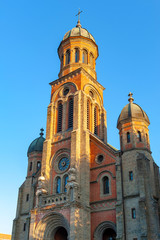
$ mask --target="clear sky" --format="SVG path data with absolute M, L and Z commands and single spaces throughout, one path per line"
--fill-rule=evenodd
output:
M 82 27 L 86 28 L 94 37 L 99 48 L 99 56 L 96 67 L 98 80 L 106 89 L 104 92 L 104 105 L 107 111 L 108 138 L 108 142 L 115 147 L 119 149 L 119 140 L 118 131 L 116 128 L 117 119 L 122 109 L 128 102 L 128 94 L 130 91 L 134 93 L 135 102 L 141 106 L 148 115 L 151 123 L 150 128 L 150 139 L 153 156 L 157 164 L 160 165 L 160 108 L 159 104 L 160 88 L 160 0 L 111 0 L 89 1 L 83 0 L 79 1 L 73 0 L 64 1 L 48 0 L 0 0 L 0 113 L 1 138 L 0 147 L 0 159 L 1 163 L 0 184 L 0 232 L 10 234 L 12 227 L 12 221 L 15 217 L 18 193 L 18 189 L 25 179 L 27 170 L 27 150 L 29 145 L 39 134 L 41 127 L 46 128 L 46 121 L 47 109 L 50 99 L 50 87 L 48 83 L 58 78 L 60 65 L 57 53 L 57 49 L 65 33 L 76 25 L 77 19 L 76 15 L 80 7 L 83 11 L 81 18 Z

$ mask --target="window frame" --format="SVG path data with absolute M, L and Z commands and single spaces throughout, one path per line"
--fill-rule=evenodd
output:
M 112 195 L 111 180 L 111 176 L 110 178 L 109 174 L 104 174 L 101 176 L 100 183 L 100 197 L 103 198 L 107 197 L 111 195 Z M 108 193 L 104 193 L 104 189 L 103 180 L 104 177 L 107 177 L 109 182 L 109 192 Z

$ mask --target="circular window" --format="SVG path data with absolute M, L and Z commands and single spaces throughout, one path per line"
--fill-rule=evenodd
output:
M 105 157 L 101 154 L 100 154 L 98 155 L 97 155 L 96 159 L 95 159 L 98 164 L 99 162 L 99 164 L 103 162 L 104 158 Z
M 69 166 L 70 162 L 68 158 L 66 157 L 64 157 L 60 159 L 58 165 L 59 170 L 61 171 L 65 171 Z
M 66 96 L 69 92 L 69 88 L 65 88 L 63 91 L 63 95 Z

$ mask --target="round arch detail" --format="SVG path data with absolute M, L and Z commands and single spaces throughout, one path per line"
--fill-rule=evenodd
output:
M 34 235 L 34 239 L 39 240 L 47 239 L 48 240 L 52 240 L 54 235 L 59 228 L 62 227 L 66 230 L 68 235 L 68 240 L 69 238 L 69 224 L 65 217 L 61 214 L 59 213 L 55 213 L 53 212 L 43 217 L 40 221 L 36 227 Z
M 99 224 L 94 233 L 94 240 L 101 240 L 103 236 L 104 231 L 108 229 L 111 229 L 115 231 L 116 234 L 116 225 L 112 222 L 108 221 L 104 221 L 106 222 L 101 222 L 103 223 Z

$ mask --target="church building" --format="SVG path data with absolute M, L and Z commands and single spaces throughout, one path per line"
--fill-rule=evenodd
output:
M 103 104 L 103 92 L 105 88 L 98 82 L 95 68 L 98 55 L 98 47 L 93 36 L 82 26 L 79 19 L 77 25 L 65 34 L 58 48 L 58 54 L 60 61 L 60 68 L 58 79 L 50 83 L 51 89 L 51 98 L 48 108 L 47 115 L 46 138 L 44 138 L 43 129 L 41 129 L 40 136 L 31 143 L 28 149 L 28 167 L 26 179 L 19 189 L 16 217 L 13 222 L 12 240 L 156 240 L 160 239 L 159 216 L 160 212 L 159 189 L 159 169 L 152 157 L 151 153 L 148 127 L 150 123 L 148 116 L 142 108 L 134 102 L 133 94 L 129 93 L 128 103 L 122 110 L 118 118 L 117 125 L 119 132 L 120 150 L 115 149 L 107 141 L 107 130 L 106 111 Z

